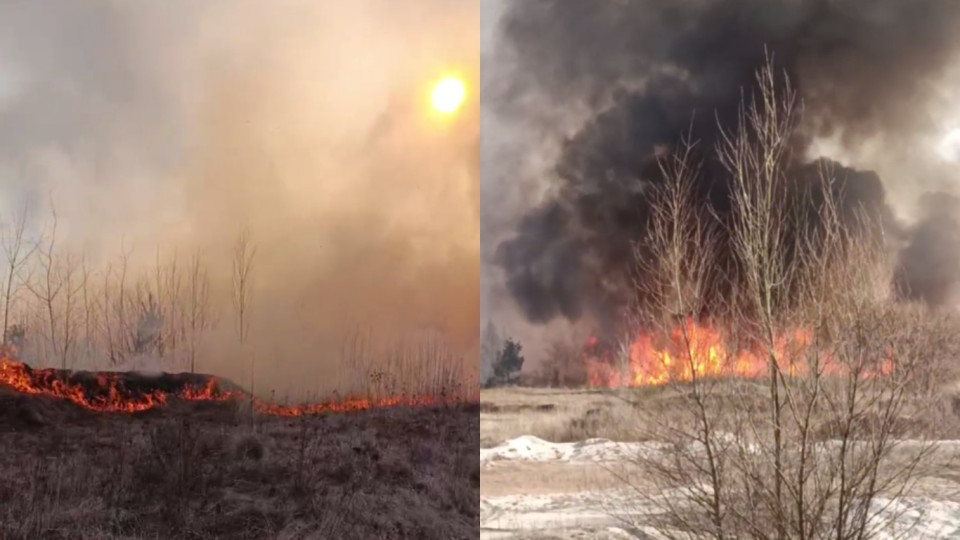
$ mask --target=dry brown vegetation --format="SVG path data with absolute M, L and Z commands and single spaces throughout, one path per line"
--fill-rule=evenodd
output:
M 685 450 L 683 433 L 666 436 L 666 426 L 691 428 L 690 409 L 692 386 L 679 384 L 616 390 L 587 390 L 511 387 L 481 391 L 480 430 L 483 448 L 528 434 L 553 442 L 572 442 L 597 437 L 620 441 L 655 441 L 657 436 L 679 445 L 676 453 L 665 457 L 678 460 L 694 454 Z M 653 524 L 668 538 L 710 538 L 710 534 L 689 535 L 690 528 L 672 526 L 670 511 L 651 517 L 650 510 L 663 503 L 657 499 L 668 488 L 662 472 L 652 472 L 653 460 L 629 458 L 622 462 L 561 461 L 557 462 L 493 461 L 482 466 L 480 494 L 483 498 L 521 495 L 530 496 L 571 497 L 571 513 L 583 510 L 578 498 L 590 492 L 601 502 L 609 491 L 617 495 L 593 509 L 609 516 L 611 523 L 629 528 Z M 922 436 L 919 441 L 892 444 L 880 467 L 883 474 L 896 473 L 906 465 L 912 466 L 908 494 L 938 500 L 955 500 L 960 493 L 956 471 L 958 452 L 954 443 L 941 448 L 925 434 L 935 433 L 942 439 L 960 439 L 960 414 L 949 412 L 958 399 L 956 389 L 944 388 L 937 399 L 945 414 L 934 419 L 900 419 L 890 429 L 898 437 Z M 770 416 L 764 381 L 727 381 L 714 385 L 713 396 L 743 410 L 758 422 Z M 552 526 L 545 531 L 504 529 L 502 538 L 560 538 L 565 537 L 608 538 L 592 524 L 567 532 Z M 810 436 L 814 441 L 838 440 L 838 423 L 821 422 Z M 866 415 L 855 430 L 860 437 L 870 433 L 872 419 Z M 883 497 L 903 491 L 902 483 L 883 488 Z M 624 505 L 621 492 L 626 485 L 633 498 Z M 669 461 L 667 472 L 686 465 L 680 461 Z M 675 515 L 691 516 L 690 507 L 676 509 Z M 917 454 L 924 458 L 917 464 Z
M 361 320 L 350 331 L 331 333 L 305 312 L 301 319 L 292 318 L 289 327 L 278 330 L 266 316 L 263 309 L 278 300 L 266 295 L 272 284 L 262 275 L 260 266 L 273 263 L 261 256 L 252 231 L 241 229 L 227 254 L 199 250 L 186 254 L 160 249 L 150 253 L 121 243 L 118 256 L 94 261 L 62 241 L 55 207 L 35 238 L 27 226 L 39 217 L 28 215 L 26 208 L 0 223 L 0 307 L 4 332 L 2 344 L 16 348 L 17 359 L 33 366 L 91 370 L 114 369 L 178 372 L 213 372 L 233 378 L 263 398 L 273 392 L 300 400 L 317 393 L 364 394 L 390 389 L 423 395 L 452 389 L 454 385 L 474 397 L 479 383 L 476 362 L 453 352 L 439 333 L 398 334 L 364 327 Z
M 637 458 L 635 465 L 646 486 L 655 484 L 655 494 L 637 502 L 659 509 L 656 526 L 673 537 L 750 538 L 871 538 L 888 525 L 873 504 L 881 497 L 894 498 L 908 494 L 934 447 L 931 443 L 947 417 L 936 395 L 946 367 L 960 352 L 956 318 L 890 299 L 894 270 L 875 217 L 854 209 L 855 218 L 843 215 L 842 196 L 834 187 L 834 170 L 821 168 L 818 187 L 796 184 L 789 171 L 791 144 L 802 109 L 787 79 L 779 80 L 771 63 L 758 72 L 756 94 L 743 103 L 738 124 L 725 130 L 715 152 L 729 176 L 732 217 L 723 221 L 695 196 L 693 188 L 700 173 L 695 141 L 686 141 L 660 162 L 666 181 L 656 197 L 646 252 L 636 258 L 648 279 L 637 283 L 650 300 L 635 313 L 643 328 L 667 334 L 677 328 L 677 314 L 698 319 L 703 312 L 722 324 L 730 352 L 747 343 L 766 367 L 758 384 L 735 384 L 702 371 L 711 355 L 684 324 L 679 326 L 677 361 L 691 379 L 675 386 L 678 393 L 670 414 L 659 414 L 641 437 L 670 442 L 675 450 L 667 457 Z M 717 282 L 715 253 L 729 251 L 737 271 L 726 281 L 732 291 L 722 302 L 709 292 Z M 896 451 L 899 439 L 921 440 L 906 457 Z M 736 376 L 736 358 L 720 356 L 715 360 Z M 782 340 L 799 329 L 807 336 L 801 343 Z M 717 242 L 722 227 L 729 243 Z
M 692 383 L 624 389 L 573 389 L 530 387 L 513 387 L 482 390 L 480 405 L 480 448 L 490 448 L 518 436 L 529 435 L 551 442 L 573 442 L 593 438 L 602 438 L 617 441 L 647 441 L 666 424 L 675 424 L 688 420 L 684 407 L 688 405 L 692 390 Z M 895 421 L 891 427 L 900 436 L 935 433 L 941 439 L 960 439 L 960 393 L 954 385 L 945 385 L 934 397 L 936 414 L 923 417 Z M 712 386 L 714 394 L 735 403 L 745 411 L 760 416 L 770 413 L 763 381 L 729 380 Z M 838 425 L 835 421 L 819 424 L 814 438 L 822 440 L 835 437 Z M 858 423 L 865 426 L 869 417 L 863 417 Z
M 900 518 L 878 507 L 882 502 L 914 494 L 919 479 L 940 474 L 950 464 L 937 456 L 937 439 L 957 435 L 956 400 L 947 384 L 956 380 L 956 358 L 960 357 L 960 320 L 956 315 L 897 300 L 892 295 L 896 269 L 877 217 L 846 206 L 834 183 L 836 171 L 823 165 L 815 185 L 800 184 L 792 175 L 791 145 L 803 109 L 788 80 L 779 78 L 771 63 L 758 72 L 756 92 L 743 103 L 738 124 L 724 129 L 717 148 L 704 150 L 688 139 L 660 158 L 664 183 L 656 188 L 648 236 L 638 245 L 636 261 L 643 279 L 635 284 L 645 304 L 635 306 L 625 339 L 630 343 L 639 331 L 673 338 L 673 349 L 662 369 L 682 374 L 657 387 L 602 393 L 515 390 L 501 395 L 483 394 L 487 412 L 481 414 L 481 441 L 486 446 L 523 433 L 558 442 L 594 437 L 666 443 L 670 451 L 639 455 L 616 469 L 622 485 L 636 494 L 632 501 L 610 512 L 631 527 L 651 525 L 668 538 L 763 539 L 875 538 Z M 703 159 L 718 159 L 729 175 L 731 214 L 721 217 L 695 192 Z M 705 325 L 722 330 L 722 347 L 707 350 L 692 329 Z M 760 371 L 741 381 L 735 353 L 747 349 Z M 719 283 L 729 290 L 721 299 L 715 292 Z M 619 358 L 613 365 L 630 366 L 629 358 Z
M 255 415 L 252 400 L 276 402 L 325 401 L 354 396 L 369 398 L 430 397 L 439 402 L 474 402 L 479 385 L 474 366 L 455 355 L 439 337 L 414 336 L 405 342 L 375 342 L 373 334 L 358 330 L 344 340 L 337 355 L 322 328 L 303 325 L 276 336 L 265 330 L 259 311 L 265 303 L 256 244 L 245 229 L 232 246 L 232 265 L 219 275 L 209 256 L 198 251 L 187 257 L 157 253 L 153 263 L 135 262 L 132 250 L 122 244 L 119 258 L 98 266 L 59 242 L 56 211 L 38 238 L 27 238 L 27 214 L 21 212 L 0 234 L 4 262 L 2 270 L 3 350 L 34 367 L 217 372 L 236 378 L 250 395 L 249 403 L 174 405 L 131 415 L 91 413 L 59 400 L 15 394 L 0 384 L 0 538 L 439 538 L 473 538 L 479 528 L 478 411 L 476 405 L 420 409 L 401 408 L 293 419 Z M 299 374 L 286 368 L 289 363 L 302 365 Z
M 478 506 L 480 473 L 477 458 L 477 406 L 411 409 L 401 408 L 303 418 L 259 417 L 251 427 L 249 413 L 238 409 L 239 405 L 191 403 L 134 415 L 89 413 L 61 401 L 15 395 L 4 391 L 0 409 L 0 536 L 8 539 L 60 538 L 68 539 L 147 538 L 431 538 L 442 539 L 475 538 L 479 527 Z
M 596 437 L 616 439 L 625 434 L 616 420 L 633 417 L 628 404 L 615 398 L 607 392 L 596 390 L 576 390 L 511 387 L 485 390 L 481 391 L 480 414 L 480 445 L 485 448 L 494 446 L 517 436 L 530 435 L 553 442 L 567 442 Z

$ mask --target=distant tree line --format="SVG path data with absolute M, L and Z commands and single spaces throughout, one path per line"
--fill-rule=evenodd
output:
M 483 331 L 481 347 L 481 373 L 484 388 L 489 388 L 513 384 L 517 382 L 524 363 L 524 358 L 522 354 L 522 347 L 519 342 L 511 338 L 503 339 L 498 330 L 490 320 Z

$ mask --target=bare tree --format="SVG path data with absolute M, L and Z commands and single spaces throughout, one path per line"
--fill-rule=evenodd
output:
M 776 354 L 778 317 L 790 270 L 786 258 L 789 229 L 786 205 L 788 198 L 786 171 L 790 156 L 790 141 L 796 125 L 796 95 L 786 78 L 784 90 L 779 91 L 773 68 L 769 65 L 758 73 L 759 95 L 754 103 L 744 105 L 735 132 L 724 131 L 719 149 L 719 158 L 730 174 L 731 181 L 734 222 L 731 231 L 734 249 L 742 268 L 743 297 L 748 303 L 749 313 L 755 316 L 759 325 L 757 337 L 763 342 L 770 370 L 770 393 L 773 434 L 773 494 L 775 508 L 781 508 L 783 495 L 783 429 L 781 416 L 784 405 L 780 395 L 783 376 Z M 786 529 L 778 530 L 778 538 L 786 538 Z
M 695 332 L 698 325 L 708 324 L 700 318 L 706 313 L 716 316 L 723 314 L 723 308 L 712 297 L 710 287 L 716 280 L 714 262 L 718 253 L 718 223 L 708 209 L 697 198 L 695 186 L 701 172 L 701 161 L 696 142 L 684 137 L 676 151 L 660 156 L 658 162 L 663 181 L 653 192 L 648 233 L 637 245 L 635 251 L 639 278 L 634 282 L 642 302 L 635 310 L 634 324 L 628 331 L 628 342 L 633 340 L 637 330 L 672 337 L 676 349 L 671 357 L 639 358 L 653 373 L 627 373 L 626 384 L 660 382 L 680 384 L 684 405 L 679 415 L 659 416 L 665 420 L 650 427 L 651 432 L 643 435 L 682 443 L 681 449 L 694 445 L 704 450 L 703 455 L 678 451 L 665 463 L 655 460 L 643 462 L 643 467 L 664 492 L 680 488 L 703 514 L 703 523 L 696 528 L 717 538 L 728 538 L 723 497 L 725 465 L 716 432 L 721 429 L 716 420 L 722 404 L 716 392 L 716 374 L 704 361 L 710 356 Z M 675 526 L 678 517 L 689 523 L 691 516 L 671 507 L 676 516 L 666 524 Z M 621 348 L 623 356 L 637 355 L 628 345 Z M 634 365 L 627 357 L 620 365 L 629 370 Z
M 169 336 L 166 330 L 171 315 L 168 309 L 168 298 L 167 283 L 163 265 L 161 261 L 160 250 L 160 246 L 157 245 L 155 251 L 154 273 L 153 280 L 154 300 L 151 308 L 157 319 L 158 324 L 155 347 L 157 356 L 162 360 L 168 351 L 168 346 L 167 339 Z
M 111 281 L 114 271 L 112 264 L 108 264 L 104 270 L 101 288 L 102 301 L 98 305 L 100 310 L 98 318 L 100 322 L 100 329 L 103 334 L 102 338 L 104 342 L 108 362 L 114 366 L 121 362 L 117 345 L 116 330 L 114 327 L 115 316 L 112 303 L 115 302 L 114 293 Z
M 188 297 L 186 303 L 187 342 L 190 373 L 195 373 L 198 349 L 203 335 L 211 323 L 209 278 L 207 270 L 198 251 L 193 256 L 190 262 L 187 290 Z
M 29 261 L 31 257 L 38 248 L 38 244 L 34 243 L 27 245 L 25 235 L 28 216 L 26 202 L 21 209 L 15 216 L 9 233 L 4 235 L 2 243 L 6 265 L 6 279 L 4 284 L 3 303 L 3 343 L 6 347 L 10 345 L 9 333 L 11 308 L 16 299 L 18 286 L 23 282 L 22 270 Z
M 95 294 L 91 289 L 92 284 L 93 272 L 90 268 L 86 257 L 83 257 L 80 262 L 81 282 L 80 288 L 83 311 L 83 335 L 84 353 L 87 358 L 94 358 L 98 353 L 99 345 L 98 341 L 99 333 L 98 328 L 100 321 L 98 317 L 99 309 L 98 300 Z
M 45 311 L 46 337 L 50 348 L 55 352 L 58 348 L 58 334 L 57 315 L 55 306 L 61 292 L 63 284 L 56 278 L 55 250 L 57 226 L 57 214 L 55 208 L 52 208 L 52 217 L 51 230 L 47 238 L 46 245 L 38 252 L 42 273 L 39 286 L 35 286 L 28 281 L 27 287 L 43 305 Z M 65 359 L 61 367 L 66 368 Z
M 77 322 L 78 296 L 82 288 L 82 279 L 78 279 L 77 272 L 78 265 L 76 257 L 66 253 L 59 267 L 60 277 L 63 283 L 63 304 L 61 308 L 62 326 L 62 339 L 60 352 L 61 364 L 66 366 L 69 360 L 72 365 L 71 358 L 75 357 L 74 350 L 77 339 Z
M 160 301 L 151 286 L 150 279 L 145 276 L 135 283 L 131 294 L 132 305 L 135 322 L 131 329 L 130 341 L 131 345 L 129 352 L 139 356 L 144 355 L 154 355 L 159 359 L 163 359 L 164 351 L 162 339 L 163 335 L 163 315 Z
M 236 316 L 236 328 L 238 340 L 242 348 L 245 346 L 249 331 L 250 319 L 250 310 L 252 298 L 252 274 L 253 264 L 256 253 L 256 246 L 251 244 L 248 229 L 242 229 L 234 245 L 232 267 L 233 303 Z M 251 355 L 250 360 L 251 394 L 253 394 L 255 379 L 255 357 Z
M 184 339 L 184 327 L 182 319 L 184 315 L 183 294 L 183 281 L 179 267 L 177 254 L 175 251 L 166 263 L 162 261 L 159 245 L 156 252 L 152 287 L 155 298 L 154 310 L 159 322 L 156 349 L 157 354 L 162 358 L 178 358 L 180 342 Z
M 636 257 L 647 279 L 638 284 L 648 301 L 636 316 L 644 331 L 669 333 L 665 392 L 672 397 L 670 409 L 642 408 L 648 437 L 669 442 L 664 452 L 636 458 L 642 480 L 623 472 L 623 479 L 646 493 L 661 512 L 654 520 L 669 537 L 756 538 L 872 538 L 897 519 L 888 502 L 906 494 L 935 447 L 928 441 L 933 429 L 920 420 L 931 412 L 930 365 L 960 352 L 955 324 L 921 309 L 891 302 L 887 293 L 892 282 L 892 267 L 876 223 L 867 212 L 841 216 L 842 193 L 836 188 L 836 171 L 823 166 L 816 185 L 798 187 L 788 175 L 789 145 L 800 109 L 787 80 L 777 80 L 771 63 L 758 73 L 758 97 L 744 104 L 736 130 L 725 133 L 717 150 L 731 177 L 733 217 L 728 227 L 737 264 L 736 294 L 719 306 L 706 288 L 715 281 L 712 268 L 717 221 L 709 220 L 689 188 L 698 173 L 687 142 L 661 162 L 666 182 L 655 198 L 649 237 Z M 766 367 L 749 375 L 758 380 L 734 381 L 745 359 Z M 697 316 L 703 307 L 724 326 L 722 337 Z M 706 349 L 702 337 L 710 329 Z
M 62 369 L 67 369 L 68 361 L 73 344 L 76 338 L 74 317 L 76 306 L 77 294 L 80 290 L 80 284 L 76 278 L 76 260 L 68 254 L 58 258 L 56 240 L 58 220 L 56 211 L 53 207 L 51 228 L 44 246 L 38 250 L 42 273 L 39 285 L 27 283 L 27 287 L 42 304 L 46 317 L 47 340 L 54 357 L 59 359 Z
M 183 277 L 180 271 L 179 260 L 175 251 L 167 265 L 166 275 L 162 281 L 165 293 L 161 296 L 158 289 L 158 296 L 161 300 L 165 314 L 162 339 L 164 346 L 174 358 L 180 358 L 180 347 L 185 337 L 183 321 L 185 308 L 183 300 L 184 288 Z
M 588 383 L 588 375 L 584 363 L 584 352 L 583 341 L 570 337 L 555 339 L 548 345 L 546 355 L 542 362 L 535 379 L 537 385 L 556 387 L 579 387 Z
M 133 325 L 130 320 L 130 301 L 128 288 L 129 270 L 129 258 L 132 252 L 126 245 L 125 241 L 121 240 L 119 263 L 116 267 L 112 264 L 108 265 L 103 275 L 102 323 L 109 361 L 113 365 L 121 364 L 126 360 L 132 348 L 131 338 Z

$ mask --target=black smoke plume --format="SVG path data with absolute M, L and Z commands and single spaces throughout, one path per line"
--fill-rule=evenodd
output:
M 501 112 L 521 118 L 528 103 L 537 100 L 594 111 L 581 128 L 564 141 L 554 172 L 558 180 L 554 196 L 526 213 L 519 221 L 514 235 L 497 246 L 496 261 L 504 273 L 506 287 L 531 322 L 544 323 L 559 317 L 575 320 L 588 313 L 602 321 L 614 319 L 633 294 L 628 278 L 633 256 L 632 243 L 642 238 L 647 221 L 650 186 L 660 181 L 654 159 L 656 149 L 673 146 L 687 132 L 704 148 L 713 148 L 721 126 L 734 129 L 741 100 L 755 87 L 756 73 L 771 55 L 777 72 L 786 75 L 804 105 L 791 168 L 800 181 L 823 163 L 809 153 L 813 138 L 832 137 L 850 146 L 878 133 L 905 137 L 928 129 L 930 118 L 918 113 L 930 96 L 931 83 L 944 73 L 960 40 L 960 3 L 950 0 L 634 0 L 613 1 L 527 0 L 514 3 L 501 20 L 502 47 L 513 68 L 490 101 Z M 938 264 L 934 276 L 925 276 L 932 253 L 956 244 L 951 233 L 924 232 L 956 224 L 936 218 L 903 235 L 910 244 L 900 282 L 908 284 L 911 297 L 927 298 L 924 290 L 949 288 L 957 279 L 957 265 Z M 878 175 L 834 165 L 835 188 L 842 192 L 844 209 L 861 208 L 883 218 L 886 234 L 899 233 Z M 721 214 L 727 211 L 727 187 L 717 162 L 707 159 L 700 190 Z

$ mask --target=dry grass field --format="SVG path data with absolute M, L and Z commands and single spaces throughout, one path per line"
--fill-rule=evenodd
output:
M 532 435 L 555 442 L 570 442 L 595 437 L 615 438 L 622 434 L 622 426 L 613 421 L 635 416 L 628 413 L 632 410 L 629 400 L 617 399 L 619 395 L 607 390 L 583 390 L 510 387 L 485 390 L 481 391 L 480 428 L 481 447 L 490 447 L 520 435 Z
M 3 539 L 237 538 L 261 539 L 382 538 L 455 539 L 477 537 L 480 472 L 476 456 L 477 405 L 424 408 L 398 408 L 300 418 L 254 417 L 235 404 L 203 402 L 181 403 L 136 414 L 89 412 L 61 400 L 16 394 L 4 389 L 0 401 L 0 534 Z
M 652 386 L 628 389 L 576 389 L 513 387 L 489 389 L 481 391 L 480 414 L 480 432 L 481 448 L 489 448 L 519 436 L 530 435 L 552 442 L 573 442 L 596 438 L 635 442 L 647 440 L 650 430 L 670 415 L 677 415 L 682 408 L 685 397 L 684 385 Z M 930 418 L 912 418 L 913 428 L 936 428 L 940 438 L 960 438 L 960 399 L 952 386 L 945 386 L 942 399 L 944 415 L 936 419 L 936 426 L 925 425 Z M 766 413 L 763 393 L 766 389 L 761 382 L 740 380 L 726 382 L 718 393 L 727 393 L 740 404 L 748 404 L 755 415 Z
M 574 442 L 596 437 L 618 440 L 627 435 L 628 420 L 636 418 L 629 403 L 606 391 L 553 389 L 543 388 L 497 388 L 481 391 L 480 430 L 481 448 L 489 448 L 523 435 L 531 435 L 551 442 Z M 574 491 L 617 484 L 603 468 L 587 464 L 572 468 L 568 464 L 534 463 L 517 462 L 484 469 L 481 475 L 481 494 L 485 496 L 500 496 L 515 493 L 520 485 L 526 494 L 543 494 Z
M 511 387 L 481 391 L 480 433 L 481 437 L 481 538 L 661 538 L 654 529 L 643 530 L 626 526 L 620 513 L 640 511 L 657 488 L 644 478 L 638 462 L 630 455 L 661 443 L 648 437 L 651 426 L 669 417 L 680 418 L 683 386 L 612 390 L 564 389 Z M 917 512 L 917 516 L 948 531 L 955 520 L 960 535 L 960 530 L 960 504 L 960 475 L 955 474 L 960 449 L 953 440 L 960 438 L 956 422 L 941 417 L 939 427 L 942 446 L 930 453 L 918 474 L 912 496 L 926 498 L 930 504 L 946 505 Z M 741 399 L 753 391 L 762 392 L 761 382 L 731 381 L 727 387 Z M 611 448 L 620 442 L 626 449 L 622 460 L 611 456 Z M 488 453 L 495 453 L 513 445 L 515 453 L 492 458 Z M 911 447 L 909 442 L 896 451 L 908 456 Z M 952 393 L 944 393 L 945 406 L 949 409 Z M 908 428 L 925 427 L 918 418 Z M 763 414 L 762 401 L 758 399 L 756 413 Z M 587 444 L 590 438 L 610 439 Z M 917 538 L 942 537 L 938 533 Z M 831 436 L 824 430 L 824 440 Z

